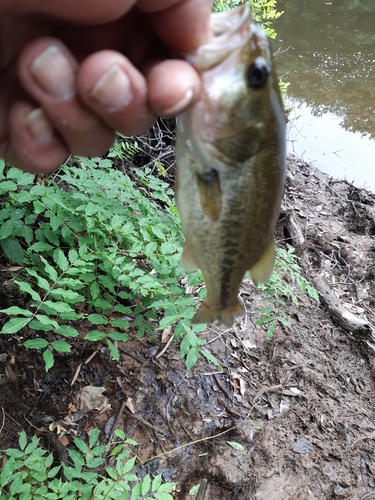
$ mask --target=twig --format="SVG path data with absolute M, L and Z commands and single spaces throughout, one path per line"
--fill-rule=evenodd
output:
M 364 436 L 358 439 L 354 442 L 352 446 L 354 447 L 357 443 L 363 440 L 368 439 L 375 439 L 375 432 L 372 433 L 366 436 Z
M 166 435 L 168 435 L 168 433 L 161 429 L 151 424 L 146 420 L 142 417 L 134 413 L 132 413 L 128 408 L 129 414 L 130 416 L 139 422 L 143 424 L 147 427 L 153 430 L 154 432 Z
M 114 423 L 111 429 L 108 439 L 108 443 L 110 443 L 112 439 L 114 433 L 118 426 L 120 420 L 125 408 L 126 404 L 126 400 L 124 400 L 121 406 Z
M 205 437 L 182 445 L 166 452 L 149 458 L 146 460 L 140 463 L 141 466 L 152 460 L 158 459 L 187 447 L 203 442 L 207 441 L 212 440 L 228 433 L 238 428 L 238 425 L 234 425 L 228 429 L 212 436 Z M 241 423 L 241 426 L 245 420 L 249 418 L 251 412 L 255 408 L 256 404 L 253 404 L 248 413 Z
M 264 394 L 268 392 L 273 392 L 283 387 L 282 386 L 281 384 L 278 385 L 276 385 L 268 387 L 263 387 L 258 391 L 254 397 L 253 402 L 254 406 L 256 404 L 263 394 Z
M 168 341 L 165 346 L 155 357 L 155 359 L 157 359 L 161 357 L 166 351 L 171 343 L 174 337 L 174 336 L 172 333 Z
M 5 422 L 5 415 L 4 408 L 1 406 L 3 420 L 2 423 L 0 430 L 0 435 L 2 431 L 3 430 Z
M 207 479 L 204 478 L 202 481 L 196 497 L 196 500 L 204 500 L 209 498 L 208 494 L 209 494 L 210 487 L 210 483 L 208 483 Z

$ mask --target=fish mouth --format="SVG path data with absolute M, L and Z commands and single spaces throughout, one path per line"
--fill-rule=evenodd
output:
M 213 36 L 209 42 L 199 47 L 194 53 L 186 54 L 185 59 L 200 71 L 206 71 L 218 65 L 223 61 L 235 50 L 244 46 L 248 41 L 256 25 L 251 15 L 249 3 L 244 6 L 228 11 L 217 13 L 211 15 L 211 21 Z

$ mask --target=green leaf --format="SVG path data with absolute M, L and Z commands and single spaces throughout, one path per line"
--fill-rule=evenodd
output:
M 36 331 L 44 331 L 46 332 L 51 331 L 55 328 L 50 324 L 46 324 L 36 320 L 31 320 L 28 327 Z
M 54 364 L 54 357 L 52 351 L 48 349 L 46 349 L 43 353 L 43 358 L 45 365 L 45 369 L 47 373 Z
M 9 315 L 16 315 L 31 316 L 34 314 L 30 311 L 25 309 L 22 309 L 17 306 L 12 306 L 6 309 L 1 309 L 0 311 Z
M 73 461 L 76 469 L 80 472 L 85 464 L 85 461 L 81 454 L 74 450 L 71 450 L 69 449 L 67 450 L 70 457 Z
M 37 242 L 35 243 L 29 247 L 28 251 L 39 252 L 48 251 L 52 249 L 53 248 L 50 244 L 43 242 Z
M 276 324 L 274 320 L 273 322 L 269 324 L 267 334 L 266 339 L 269 339 L 268 340 L 272 338 L 274 333 Z
M 64 271 L 69 268 L 69 263 L 63 251 L 59 248 L 58 248 L 54 251 L 53 256 L 53 258 L 55 262 L 62 271 Z
M 25 449 L 27 442 L 27 437 L 25 431 L 21 431 L 20 433 L 19 440 L 19 446 L 22 451 Z
M 12 181 L 4 181 L 0 183 L 0 195 L 6 194 L 7 193 L 11 191 L 17 191 L 17 184 L 16 184 Z
M 25 172 L 15 167 L 11 167 L 8 171 L 7 174 L 7 178 L 10 179 L 15 179 L 18 185 L 22 185 L 21 186 L 30 184 L 34 183 L 35 175 L 27 172 Z
M 221 370 L 222 370 L 222 367 L 217 359 L 209 352 L 205 350 L 201 349 L 201 353 L 211 362 L 217 367 Z
M 131 493 L 130 500 L 139 500 L 139 498 L 141 494 L 141 483 L 137 483 L 133 488 Z
M 57 274 L 56 270 L 52 267 L 44 257 L 40 256 L 41 261 L 43 262 L 45 266 L 45 270 L 52 281 L 56 282 L 57 280 Z
M 70 249 L 68 253 L 68 257 L 71 264 L 75 264 L 75 263 L 79 258 L 78 252 L 74 249 Z
M 25 260 L 24 257 L 24 252 L 17 238 L 13 236 L 8 236 L 7 238 L 3 239 L 0 243 L 3 250 L 6 255 L 10 261 L 14 262 L 20 265 L 23 265 Z
M 96 281 L 94 281 L 90 286 L 90 290 L 92 298 L 92 299 L 96 299 L 99 296 L 100 292 L 100 287 L 98 282 Z
M 162 476 L 163 475 L 159 474 L 153 479 L 152 486 L 152 492 L 156 492 L 159 488 L 161 484 L 162 480 Z
M 87 316 L 87 318 L 92 324 L 97 325 L 101 325 L 108 324 L 108 320 L 102 316 L 98 314 L 91 314 Z
M 261 318 L 254 324 L 258 326 L 263 324 L 268 323 L 273 320 L 274 320 L 274 316 L 269 316 Z
M 93 330 L 85 336 L 85 339 L 91 341 L 95 341 L 93 342 L 99 341 L 106 337 L 105 333 L 102 332 L 97 330 Z
M 101 457 L 97 457 L 93 458 L 87 459 L 86 464 L 88 468 L 96 468 L 101 466 L 105 461 L 105 459 Z
M 190 370 L 195 364 L 198 358 L 199 354 L 199 347 L 192 347 L 189 351 L 186 358 L 186 366 L 187 370 Z
M 162 319 L 159 324 L 159 329 L 164 329 L 172 325 L 178 321 L 179 321 L 179 317 L 176 315 L 172 315 L 170 316 L 166 316 L 163 318 Z
M 55 246 L 59 246 L 60 242 L 57 233 L 53 232 L 52 230 L 48 228 L 44 228 L 44 236 L 51 244 Z
M 163 240 L 165 240 L 165 236 L 166 236 L 163 230 L 158 227 L 159 226 L 155 226 L 151 228 L 154 235 Z
M 28 245 L 32 242 L 34 235 L 32 228 L 26 225 L 25 225 L 22 227 L 21 234 L 25 240 Z
M 270 307 L 266 308 L 260 308 L 258 311 L 259 314 L 267 314 L 272 313 L 278 311 L 274 308 Z
M 66 337 L 71 338 L 77 337 L 79 334 L 77 330 L 69 325 L 62 325 L 57 327 L 55 332 Z
M 244 449 L 244 447 L 239 443 L 232 441 L 227 441 L 228 444 L 233 448 L 238 451 L 243 451 Z
M 118 318 L 117 319 L 113 319 L 111 322 L 111 325 L 118 328 L 122 328 L 126 329 L 130 327 L 129 321 Z
M 115 432 L 116 437 L 118 437 L 120 439 L 125 440 L 126 435 L 125 435 L 124 431 L 120 429 L 116 429 Z
M 199 490 L 200 486 L 200 483 L 199 483 L 195 485 L 189 490 L 188 494 L 189 496 L 193 496 L 197 494 Z
M 99 429 L 97 428 L 93 428 L 90 434 L 89 443 L 89 447 L 92 448 L 93 448 L 97 441 L 99 436 Z
M 132 445 L 133 446 L 138 446 L 138 442 L 132 439 L 128 438 L 125 442 L 128 444 Z
M 74 440 L 75 444 L 80 451 L 84 454 L 88 454 L 89 453 L 89 449 L 85 443 L 81 438 L 75 438 Z
M 112 332 L 108 334 L 108 337 L 115 341 L 120 341 L 125 342 L 129 340 L 130 338 L 130 336 L 125 333 L 121 332 Z
M 66 312 L 70 312 L 73 311 L 72 307 L 67 304 L 63 302 L 55 302 L 47 300 L 44 303 L 45 305 L 53 310 L 58 313 Z
M 2 240 L 6 238 L 12 234 L 13 232 L 14 226 L 14 222 L 10 220 L 9 220 L 0 226 L 0 240 Z
M 49 295 L 56 299 L 58 299 L 63 298 L 64 302 L 73 303 L 82 302 L 85 300 L 83 296 L 71 290 L 62 288 L 56 288 L 52 290 L 50 290 Z
M 281 323 L 286 326 L 290 326 L 290 325 L 287 319 L 281 316 L 277 316 L 277 320 Z
M 40 338 L 34 338 L 36 339 L 31 339 L 26 341 L 23 345 L 24 345 L 28 348 L 33 349 L 42 349 L 47 347 L 48 346 L 48 342 L 46 339 Z
M 117 348 L 107 337 L 107 345 L 110 351 L 112 356 L 115 361 L 119 361 L 120 357 L 120 354 Z
M 30 294 L 33 300 L 35 300 L 39 302 L 42 302 L 40 295 L 34 290 L 32 288 L 29 283 L 16 280 L 14 280 L 14 284 L 15 282 L 19 287 L 21 291 L 25 292 Z
M 12 319 L 6 323 L 3 327 L 1 331 L 1 334 L 13 334 L 17 332 L 23 328 L 31 321 L 30 317 L 26 318 L 22 318 L 18 317 Z
M 56 340 L 52 342 L 51 345 L 56 351 L 61 352 L 70 352 L 71 348 L 71 345 L 68 343 L 62 340 Z
M 54 328 L 58 328 L 59 326 L 57 322 L 49 317 L 45 315 L 38 314 L 34 317 L 41 323 L 45 325 L 50 325 L 54 327 Z
M 149 474 L 147 474 L 143 480 L 141 486 L 141 493 L 144 497 L 149 491 L 151 486 L 151 479 Z
M 58 465 L 49 470 L 47 476 L 50 479 L 54 478 L 57 475 L 61 468 L 61 465 Z

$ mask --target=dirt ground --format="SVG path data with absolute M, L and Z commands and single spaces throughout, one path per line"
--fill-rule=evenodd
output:
M 289 299 L 284 309 L 291 326 L 278 325 L 272 340 L 266 340 L 266 326 L 254 326 L 259 316 L 261 292 L 245 279 L 240 293 L 248 312 L 243 321 L 228 330 L 215 323 L 202 334 L 207 340 L 207 347 L 224 366 L 221 373 L 202 356 L 192 370 L 186 374 L 184 361 L 178 360 L 178 347 L 175 343 L 152 345 L 146 339 L 132 340 L 119 346 L 122 356 L 120 364 L 112 361 L 105 346 L 94 353 L 92 345 L 78 339 L 71 353 L 57 356 L 55 367 L 45 374 L 40 353 L 23 349 L 14 336 L 0 337 L 0 449 L 16 444 L 21 428 L 31 435 L 36 432 L 60 460 L 67 460 L 66 446 L 70 446 L 74 434 L 87 440 L 87 431 L 99 425 L 102 443 L 111 443 L 114 427 L 120 428 L 139 443 L 138 459 L 146 463 L 138 468 L 139 475 L 163 473 L 165 480 L 177 482 L 174 499 L 210 500 L 375 499 L 375 349 L 374 338 L 375 313 L 375 195 L 356 188 L 344 181 L 335 181 L 296 158 L 290 158 L 288 186 L 277 230 L 279 246 L 296 244 L 291 224 L 297 225 L 302 236 L 296 248 L 307 278 L 324 284 L 331 295 L 317 302 L 302 294 L 294 283 L 290 283 L 301 304 L 297 307 Z M 86 385 L 105 389 L 102 410 L 85 411 L 82 390 Z M 333 296 L 341 308 L 341 315 L 364 324 L 363 334 L 342 328 L 339 315 L 328 305 Z M 191 487 L 201 483 L 197 496 L 187 496 Z M 227 441 L 242 444 L 243 450 L 234 449 Z M 9 303 L 9 296 L 2 294 L 0 299 Z M 66 430 L 63 440 L 58 432 Z

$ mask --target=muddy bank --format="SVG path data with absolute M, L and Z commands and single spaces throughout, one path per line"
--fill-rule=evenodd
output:
M 99 425 L 102 443 L 111 443 L 114 424 L 139 443 L 138 457 L 144 464 L 137 472 L 163 473 L 165 480 L 177 482 L 174 498 L 204 500 L 375 499 L 375 463 L 374 340 L 373 335 L 375 296 L 375 196 L 343 181 L 335 181 L 295 157 L 289 160 L 290 177 L 277 230 L 278 246 L 294 245 L 306 278 L 321 288 L 321 300 L 317 302 L 302 294 L 295 282 L 288 283 L 298 299 L 298 306 L 286 296 L 284 310 L 290 325 L 277 324 L 272 340 L 266 340 L 266 326 L 256 326 L 263 296 L 246 278 L 240 292 L 248 313 L 243 321 L 229 330 L 215 324 L 202 334 L 207 340 L 207 347 L 221 363 L 224 372 L 219 372 L 202 357 L 191 371 L 186 374 L 184 362 L 178 359 L 178 348 L 173 341 L 159 357 L 166 344 L 161 343 L 156 349 L 145 338 L 138 342 L 135 332 L 132 340 L 120 346 L 122 358 L 118 364 L 111 360 L 105 347 L 93 355 L 92 346 L 78 341 L 70 355 L 56 356 L 56 365 L 46 374 L 39 354 L 19 347 L 16 339 L 0 339 L 0 405 L 4 411 L 0 415 L 0 449 L 15 444 L 20 429 L 40 435 L 44 443 L 61 460 L 66 460 L 65 447 L 71 444 L 73 434 L 87 439 L 87 431 Z M 82 410 L 82 388 L 88 385 L 105 388 L 106 404 L 101 410 Z M 52 430 L 56 423 L 67 432 L 64 442 Z M 196 497 L 187 496 L 189 489 L 198 483 L 202 485 Z M 358 320 L 363 327 L 356 330 L 350 321 Z M 349 321 L 349 328 L 339 322 L 343 318 Z

